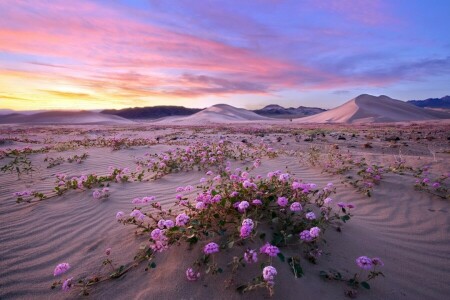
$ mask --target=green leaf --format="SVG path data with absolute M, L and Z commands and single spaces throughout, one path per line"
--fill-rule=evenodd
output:
M 151 262 L 151 264 L 150 262 L 148 266 L 151 268 L 156 268 L 156 263 L 155 262 Z
M 265 239 L 266 234 L 265 233 L 261 233 L 259 236 L 260 239 L 263 240 Z
M 247 288 L 247 285 L 241 285 L 237 287 L 236 290 L 241 294 L 243 294 L 245 289 Z
M 295 278 L 299 278 L 303 276 L 304 274 L 303 270 L 300 264 L 300 260 L 299 259 L 294 257 L 290 257 L 287 261 L 291 268 L 292 273 L 294 274 Z M 322 271 L 320 273 L 322 277 L 329 278 L 326 276 L 328 276 L 326 272 Z
M 367 289 L 370 289 L 370 285 L 365 281 L 363 281 L 362 283 L 361 281 L 361 286 Z
M 192 245 L 198 242 L 198 238 L 197 237 L 194 233 L 193 235 L 189 236 L 187 239 L 188 242 Z
M 283 262 L 285 262 L 285 257 L 281 252 L 277 254 L 278 258 Z

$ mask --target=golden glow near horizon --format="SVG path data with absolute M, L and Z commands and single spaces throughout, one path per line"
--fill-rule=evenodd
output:
M 66 1 L 23 1 L 9 0 L 0 2 L 0 109 L 29 110 L 56 109 L 97 109 L 163 105 L 180 105 L 188 107 L 204 107 L 219 103 L 225 103 L 240 107 L 260 107 L 264 104 L 298 105 L 330 107 L 363 93 L 383 94 L 405 100 L 447 95 L 450 78 L 450 58 L 448 51 L 446 26 L 437 26 L 433 21 L 437 19 L 449 24 L 444 2 L 431 6 L 426 3 L 410 3 L 406 6 L 392 1 L 306 1 L 300 5 L 292 1 L 266 1 L 257 5 L 234 0 L 211 3 L 206 7 L 198 1 L 99 1 L 77 0 L 75 5 Z M 430 36 L 437 40 L 430 43 Z
M 178 101 L 176 97 L 162 96 L 154 96 L 149 99 L 129 99 L 125 96 L 116 95 L 79 86 L 76 83 L 56 78 L 52 79 L 33 77 L 26 73 L 20 72 L 4 72 L 0 74 L 0 109 L 10 109 L 19 111 L 24 110 L 86 110 L 109 109 L 118 109 L 130 107 L 162 105 Z

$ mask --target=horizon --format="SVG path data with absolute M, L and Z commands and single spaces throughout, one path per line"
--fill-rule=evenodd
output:
M 0 108 L 0 114 L 10 111 L 20 113 L 37 113 L 51 111 L 78 112 L 86 111 L 93 112 L 100 112 L 107 110 L 115 110 L 134 109 L 156 107 L 160 107 L 165 106 L 176 107 L 174 106 L 203 110 L 216 105 L 221 105 L 225 104 L 235 107 L 242 108 L 240 107 L 225 103 L 216 103 L 210 106 L 202 107 L 188 107 L 181 105 L 160 105 L 138 106 L 134 106 L 126 107 L 115 109 L 102 108 L 96 109 L 44 109 L 26 110 L 22 110 L 6 109 Z M 327 110 L 331 110 L 356 98 L 356 96 L 342 103 L 330 108 L 326 108 L 315 106 L 306 106 L 302 105 L 292 106 L 285 106 L 274 103 L 261 106 L 261 107 L 249 109 L 247 110 L 255 110 L 262 109 L 270 105 L 278 105 L 284 108 L 296 108 L 301 107 L 314 108 L 318 108 Z M 412 100 L 417 100 L 421 101 L 431 99 L 430 97 L 426 99 L 413 99 L 407 100 L 393 99 L 398 100 L 405 102 Z M 441 97 L 437 97 L 437 99 L 441 99 L 445 97 L 449 97 L 449 95 L 445 95 Z M 368 95 L 376 97 L 383 96 L 388 96 L 386 95 Z M 361 94 L 360 96 L 365 94 Z
M 246 109 L 257 109 L 273 103 L 286 107 L 306 106 L 329 109 L 340 105 L 360 94 L 386 95 L 402 101 L 435 98 L 450 94 L 450 34 L 445 28 L 450 28 L 450 3 L 444 0 L 434 1 L 432 6 L 420 1 L 330 1 L 249 1 L 244 3 L 211 1 L 206 6 L 199 2 L 179 1 L 163 2 L 154 0 L 106 1 L 79 1 L 75 8 L 63 1 L 17 1 L 0 2 L 0 108 L 18 111 L 65 110 L 97 110 L 168 105 L 200 108 L 222 103 Z

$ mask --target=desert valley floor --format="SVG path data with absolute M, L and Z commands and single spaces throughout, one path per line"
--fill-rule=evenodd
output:
M 150 157 L 160 164 L 173 149 L 206 148 L 219 144 L 228 149 L 223 155 L 232 171 L 249 168 L 251 177 L 279 170 L 302 182 L 315 183 L 319 189 L 332 182 L 336 188 L 331 207 L 338 211 L 337 202 L 354 204 L 349 222 L 337 222 L 327 228 L 318 244 L 323 253 L 313 265 L 296 246 L 279 247 L 286 258 L 298 256 L 304 275 L 295 279 L 288 263 L 277 258 L 272 264 L 279 270 L 275 280 L 273 299 L 347 299 L 348 284 L 319 277 L 321 271 L 337 270 L 346 278 L 360 271 L 354 260 L 360 256 L 379 257 L 385 262 L 381 270 L 385 276 L 370 282 L 370 289 L 358 288 L 357 299 L 446 299 L 450 294 L 450 221 L 449 186 L 450 156 L 449 125 L 445 123 L 403 125 L 318 125 L 258 126 L 250 124 L 228 126 L 186 127 L 135 124 L 111 126 L 3 126 L 0 130 L 0 166 L 13 166 L 0 174 L 0 299 L 44 299 L 83 298 L 75 286 L 68 292 L 61 291 L 61 286 L 51 289 L 53 281 L 71 277 L 75 280 L 110 274 L 110 266 L 101 264 L 108 256 L 116 267 L 123 265 L 129 270 L 116 279 L 103 281 L 88 288 L 88 299 L 269 299 L 267 289 L 256 289 L 240 294 L 235 288 L 261 273 L 260 263 L 249 264 L 237 274 L 227 289 L 224 282 L 231 278 L 229 261 L 248 247 L 259 249 L 263 244 L 262 238 L 254 237 L 239 248 L 221 248 L 221 255 L 217 262 L 224 272 L 214 275 L 202 273 L 197 281 L 187 281 L 185 272 L 197 258 L 208 239 L 203 238 L 190 250 L 186 243 L 174 244 L 166 251 L 154 254 L 152 268 L 146 262 L 132 263 L 141 246 L 149 243 L 149 233 L 141 234 L 136 226 L 122 224 L 116 220 L 116 213 L 121 210 L 128 216 L 136 206 L 146 211 L 146 206 L 131 202 L 137 197 L 153 196 L 164 208 L 182 209 L 175 205 L 178 186 L 198 186 L 201 178 L 208 178 L 207 170 L 215 174 L 224 167 L 217 163 L 206 166 L 194 165 L 191 170 L 179 170 L 173 166 L 158 175 L 149 165 Z M 128 182 L 118 182 L 112 177 L 100 185 L 65 190 L 59 195 L 54 191 L 57 174 L 64 174 L 69 178 L 92 174 L 105 177 L 113 168 L 128 174 Z M 70 263 L 71 269 L 59 279 L 53 276 L 54 266 L 63 262 Z M 108 185 L 109 197 L 95 200 L 92 193 L 102 185 Z M 37 192 L 34 196 L 25 196 L 17 202 L 14 193 L 22 191 Z M 195 188 L 185 195 L 192 202 L 199 191 Z M 258 158 L 261 162 L 258 168 L 251 167 Z M 28 161 L 34 170 L 26 169 Z M 23 160 L 14 164 L 14 159 Z M 104 254 L 110 248 L 110 255 Z

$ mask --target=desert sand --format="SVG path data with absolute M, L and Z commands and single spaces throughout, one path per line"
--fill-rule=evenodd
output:
M 262 116 L 250 111 L 241 108 L 237 108 L 230 105 L 224 104 L 218 104 L 210 107 L 204 110 L 187 117 L 172 117 L 162 118 L 154 123 L 160 124 L 171 125 L 196 125 L 215 124 L 234 123 L 238 122 L 240 123 L 244 122 L 261 121 L 276 121 L 274 119 Z
M 294 120 L 295 122 L 302 123 L 375 123 L 419 121 L 425 120 L 446 119 L 450 119 L 450 113 L 428 110 L 411 105 L 402 101 L 393 99 L 387 96 L 382 95 L 377 97 L 371 95 L 363 94 L 347 102 L 340 106 L 325 112 L 315 115 Z
M 46 112 L 42 112 L 29 114 L 11 113 L 13 114 L 0 115 L 0 124 L 71 124 L 88 124 L 95 125 L 130 124 L 134 123 L 133 121 L 117 116 L 88 111 L 48 111 Z
M 69 262 L 71 267 L 66 276 L 77 278 L 108 272 L 107 266 L 102 266 L 106 249 L 111 248 L 110 258 L 117 264 L 130 265 L 140 245 L 148 241 L 147 235 L 134 235 L 135 229 L 117 222 L 115 216 L 118 211 L 130 212 L 136 205 L 131 203 L 133 198 L 153 195 L 166 208 L 174 205 L 177 186 L 196 186 L 207 170 L 172 173 L 155 180 L 146 177 L 142 182 L 110 183 L 110 197 L 101 200 L 92 198 L 92 189 L 72 190 L 60 196 L 29 203 L 17 203 L 13 193 L 28 189 L 50 194 L 55 184 L 55 174 L 63 173 L 73 177 L 92 173 L 107 174 L 109 166 L 135 169 L 137 159 L 148 153 L 157 154 L 175 148 L 184 148 L 198 141 L 210 144 L 221 140 L 242 146 L 263 143 L 279 152 L 278 157 L 261 157 L 261 166 L 250 173 L 265 176 L 269 171 L 282 170 L 296 178 L 322 186 L 332 182 L 336 187 L 333 209 L 339 201 L 355 205 L 352 219 L 342 226 L 341 232 L 329 227 L 322 238 L 328 242 L 320 245 L 324 253 L 315 265 L 301 257 L 301 263 L 305 276 L 295 279 L 285 262 L 273 261 L 278 273 L 275 280 L 275 299 L 349 299 L 344 295 L 347 288 L 344 283 L 324 280 L 318 275 L 321 270 L 336 269 L 347 277 L 359 272 L 354 260 L 361 255 L 381 258 L 385 264 L 382 270 L 385 276 L 375 279 L 370 290 L 358 289 L 358 299 L 446 299 L 450 293 L 450 267 L 447 256 L 450 250 L 449 200 L 414 188 L 416 179 L 408 169 L 398 172 L 385 172 L 380 183 L 373 188 L 370 198 L 345 182 L 347 174 L 329 174 L 325 162 L 330 153 L 350 154 L 355 160 L 364 157 L 369 164 L 383 165 L 387 169 L 402 158 L 407 166 L 414 169 L 430 166 L 430 178 L 450 171 L 448 125 L 408 125 L 399 130 L 396 126 L 334 125 L 271 126 L 250 124 L 246 126 L 175 127 L 146 125 L 90 126 L 4 126 L 0 128 L 1 150 L 31 148 L 36 152 L 28 155 L 36 171 L 23 175 L 18 179 L 15 173 L 0 173 L 0 299 L 64 299 L 83 298 L 74 287 L 68 292 L 49 289 L 55 279 L 52 272 L 58 263 Z M 145 271 L 146 263 L 141 263 L 118 279 L 102 282 L 89 289 L 91 299 L 269 299 L 265 288 L 239 295 L 233 286 L 226 289 L 223 282 L 230 278 L 227 263 L 236 252 L 224 250 L 224 256 L 219 262 L 224 270 L 223 274 L 208 276 L 203 273 L 198 281 L 186 281 L 185 271 L 198 256 L 199 247 L 189 250 L 185 243 L 155 255 L 156 268 Z M 88 158 L 80 163 L 64 162 L 49 169 L 45 158 L 67 157 L 88 152 Z M 252 275 L 261 273 L 259 264 L 247 265 L 237 278 L 240 283 L 246 283 Z M 82 141 L 119 140 L 125 137 L 130 144 L 122 147 L 112 144 L 69 142 L 75 140 Z M 253 159 L 231 160 L 232 168 L 251 166 Z M 284 255 L 301 255 L 296 247 L 283 247 Z M 311 165 L 311 149 L 318 149 L 319 158 Z M 2 157 L 0 166 L 9 162 L 11 157 Z M 255 248 L 259 249 L 262 242 L 255 238 Z M 214 114 L 219 107 L 206 114 Z

